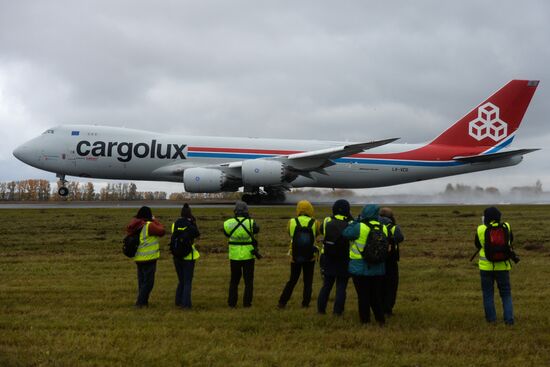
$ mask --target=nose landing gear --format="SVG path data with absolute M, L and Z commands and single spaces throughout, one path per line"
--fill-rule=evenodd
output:
M 59 187 L 58 192 L 59 195 L 63 197 L 67 196 L 69 194 L 69 190 L 66 186 L 67 180 L 65 180 L 65 175 L 63 174 L 57 174 L 56 177 L 60 179 L 59 180 L 61 183 L 61 187 Z

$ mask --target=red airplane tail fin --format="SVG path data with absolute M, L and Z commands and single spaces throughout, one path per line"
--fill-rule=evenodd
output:
M 432 141 L 429 145 L 436 144 L 467 147 L 491 147 L 497 145 L 503 146 L 509 144 L 519 126 L 538 85 L 539 81 L 517 80 L 512 80 L 499 90 L 471 111 Z

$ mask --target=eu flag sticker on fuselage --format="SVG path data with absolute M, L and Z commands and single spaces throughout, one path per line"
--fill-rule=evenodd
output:
M 72 131 L 71 134 L 73 136 L 79 136 L 79 131 Z

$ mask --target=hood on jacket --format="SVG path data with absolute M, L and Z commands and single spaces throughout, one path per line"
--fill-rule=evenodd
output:
M 360 215 L 360 219 L 369 221 L 372 220 L 378 220 L 379 212 L 379 206 L 375 204 L 368 204 L 364 206 Z
M 237 201 L 235 205 L 235 207 L 234 212 L 235 216 L 242 216 L 247 217 L 249 216 L 247 204 L 243 201 Z
M 132 234 L 136 232 L 141 229 L 146 222 L 144 219 L 133 217 L 128 225 L 127 224 L 126 230 L 128 234 Z
M 351 216 L 350 211 L 350 204 L 347 200 L 343 199 L 338 199 L 340 200 L 335 201 L 333 205 L 332 210 L 333 215 L 342 215 L 348 218 L 352 217 Z
M 296 210 L 296 214 L 297 216 L 304 215 L 308 216 L 312 218 L 314 217 L 314 209 L 312 205 L 309 201 L 305 200 L 302 200 L 297 203 Z
M 495 207 L 489 207 L 484 210 L 484 224 L 487 225 L 491 223 L 492 221 L 499 222 L 500 222 L 501 218 L 501 212 Z

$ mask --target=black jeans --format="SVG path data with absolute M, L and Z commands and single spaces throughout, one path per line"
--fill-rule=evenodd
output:
M 386 261 L 386 273 L 384 277 L 383 296 L 383 300 L 384 312 L 391 315 L 393 312 L 393 308 L 395 304 L 399 280 L 398 263 L 396 260 L 391 259 Z
M 144 306 L 148 305 L 149 296 L 153 288 L 156 269 L 156 260 L 154 261 L 140 262 L 136 262 L 137 267 L 138 285 L 138 294 L 136 302 L 136 306 Z
M 317 308 L 319 313 L 325 313 L 330 293 L 335 282 L 336 284 L 336 292 L 333 311 L 334 315 L 339 315 L 343 314 L 346 297 L 346 290 L 348 282 L 349 276 L 338 276 L 325 274 L 323 278 L 323 285 L 319 293 L 317 301 Z
M 175 305 L 185 308 L 192 308 L 191 296 L 193 273 L 194 275 L 195 260 L 185 260 L 173 257 L 173 259 L 179 282 L 176 290 L 175 301 Z
M 384 324 L 385 320 L 382 303 L 382 296 L 383 276 L 357 276 L 353 275 L 353 282 L 357 292 L 358 300 L 358 306 L 360 319 L 362 323 L 370 323 L 370 308 L 373 312 L 376 320 L 379 324 Z
M 242 275 L 244 279 L 245 286 L 243 300 L 243 307 L 250 307 L 252 303 L 253 292 L 254 266 L 255 262 L 254 258 L 249 260 L 230 260 L 231 275 L 229 288 L 228 305 L 231 307 L 235 307 L 238 299 L 238 286 Z
M 315 261 L 309 261 L 311 262 L 300 263 L 292 262 L 290 270 L 290 279 L 286 284 L 280 297 L 279 301 L 279 305 L 285 306 L 291 297 L 294 288 L 298 281 L 298 280 L 303 269 L 303 283 L 304 281 L 302 304 L 303 307 L 308 307 L 311 299 L 312 291 L 312 286 Z

